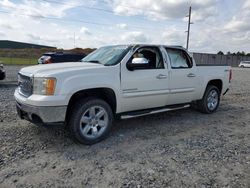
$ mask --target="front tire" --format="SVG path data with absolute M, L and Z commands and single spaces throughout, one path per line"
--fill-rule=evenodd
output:
M 103 100 L 95 98 L 88 98 L 78 102 L 73 108 L 72 115 L 71 113 L 69 124 L 70 131 L 75 139 L 79 142 L 83 144 L 90 145 L 97 143 L 106 138 L 110 132 L 113 122 L 113 113 L 109 105 Z
M 198 110 L 203 113 L 210 114 L 216 111 L 219 105 L 220 101 L 220 93 L 219 89 L 215 86 L 211 85 L 208 85 L 206 89 L 205 93 L 202 99 L 203 100 L 201 100 L 197 102 Z

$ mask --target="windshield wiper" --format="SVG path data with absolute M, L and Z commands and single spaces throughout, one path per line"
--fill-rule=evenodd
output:
M 102 64 L 97 60 L 90 60 L 88 61 L 82 61 L 84 62 L 88 62 L 93 63 Z

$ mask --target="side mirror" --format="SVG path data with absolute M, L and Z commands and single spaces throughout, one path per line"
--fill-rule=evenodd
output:
M 145 58 L 134 58 L 133 57 L 132 62 L 128 63 L 127 66 L 128 70 L 132 71 L 136 69 L 144 69 L 148 67 L 149 63 L 149 61 Z

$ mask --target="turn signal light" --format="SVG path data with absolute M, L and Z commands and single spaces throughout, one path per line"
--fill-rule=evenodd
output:
M 54 79 L 47 79 L 46 84 L 46 95 L 54 95 L 56 83 L 56 80 Z

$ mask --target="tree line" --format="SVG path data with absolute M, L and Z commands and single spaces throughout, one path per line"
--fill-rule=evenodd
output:
M 230 51 L 225 54 L 221 51 L 220 51 L 216 54 L 221 55 L 230 55 L 243 56 L 250 56 L 250 53 L 247 53 L 243 51 L 242 52 L 238 51 L 239 52 L 232 52 L 234 53 L 230 52 Z

